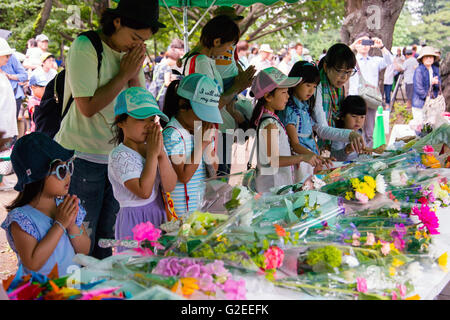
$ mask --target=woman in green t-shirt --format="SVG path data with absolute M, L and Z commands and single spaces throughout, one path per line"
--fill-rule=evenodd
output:
M 121 0 L 116 9 L 108 9 L 102 14 L 100 35 L 103 49 L 100 69 L 97 71 L 98 61 L 95 49 L 87 37 L 81 36 L 74 41 L 68 53 L 66 73 L 64 102 L 67 103 L 70 94 L 74 97 L 73 105 L 61 123 L 61 127 L 54 139 L 66 148 L 76 150 L 75 168 L 70 188 L 70 194 L 76 194 L 80 199 L 87 212 L 85 226 L 91 238 L 91 246 L 90 255 L 100 259 L 111 255 L 113 250 L 100 248 L 97 241 L 101 238 L 115 238 L 113 229 L 119 205 L 114 196 L 107 172 L 108 162 L 108 155 L 114 146 L 108 142 L 113 138 L 111 127 L 114 121 L 114 106 L 117 96 L 129 87 L 140 86 L 146 88 L 142 68 L 146 50 L 144 42 L 157 32 L 164 25 L 158 22 L 159 6 L 157 1 Z

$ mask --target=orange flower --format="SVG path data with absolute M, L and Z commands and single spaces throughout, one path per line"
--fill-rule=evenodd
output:
M 197 283 L 197 279 L 193 278 L 181 278 L 171 289 L 172 292 L 179 293 L 179 285 L 181 282 L 181 294 L 187 297 L 191 295 L 197 290 L 199 289 L 199 287 Z
M 281 226 L 277 224 L 274 224 L 275 229 L 278 236 L 282 237 L 286 236 L 286 232 L 284 228 Z
M 419 300 L 422 298 L 417 294 L 413 296 L 411 296 L 406 298 L 405 300 Z

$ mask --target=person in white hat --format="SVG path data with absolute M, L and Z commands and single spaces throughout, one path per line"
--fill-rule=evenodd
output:
M 439 85 L 441 81 L 439 74 L 439 68 L 433 65 L 439 56 L 434 48 L 426 45 L 421 51 L 417 59 L 420 65 L 414 70 L 413 86 L 412 111 L 415 123 L 419 124 L 423 122 L 423 116 L 422 109 L 426 99 L 430 91 L 430 86 L 432 86 L 431 93 L 433 98 L 437 97 L 439 90 Z
M 37 68 L 42 66 L 42 62 L 41 57 L 46 54 L 48 54 L 48 49 L 49 39 L 45 34 L 41 34 L 35 37 L 38 46 L 27 51 L 27 55 L 23 63 L 24 67 L 30 71 L 34 70 Z M 51 68 L 57 69 L 56 61 L 55 60 Z
M 44 52 L 40 57 L 41 65 L 32 72 L 30 77 L 37 74 L 43 74 L 48 82 L 49 82 L 56 76 L 57 72 L 55 68 L 56 62 L 55 57 L 52 53 L 48 52 Z
M 18 135 L 17 123 L 16 118 L 16 103 L 14 93 L 11 85 L 9 80 L 6 75 L 2 72 L 0 72 L 0 131 L 5 131 L 4 138 L 12 138 Z M 14 52 L 15 50 L 10 48 L 6 40 L 0 37 L 0 67 L 6 65 L 10 57 Z
M 270 46 L 270 45 L 266 44 L 262 44 L 260 48 L 259 49 L 258 54 L 255 58 L 254 57 L 250 63 L 255 66 L 256 71 L 257 73 L 264 69 L 274 66 L 273 65 L 271 58 L 273 51 Z

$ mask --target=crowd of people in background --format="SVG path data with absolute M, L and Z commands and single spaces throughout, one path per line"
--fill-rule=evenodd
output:
M 18 181 L 14 189 L 20 194 L 8 207 L 8 217 L 2 224 L 11 246 L 26 269 L 48 274 L 56 261 L 60 262 L 62 275 L 75 252 L 85 253 L 101 259 L 113 254 L 111 248 L 99 248 L 98 241 L 103 238 L 127 239 L 136 223 L 150 221 L 157 227 L 172 215 L 186 215 L 196 210 L 203 183 L 207 177 L 230 174 L 232 146 L 236 129 L 256 129 L 257 163 L 256 191 L 266 193 L 270 188 L 302 181 L 313 173 L 330 166 L 334 159 L 345 161 L 373 152 L 372 139 L 376 112 L 360 94 L 361 79 L 378 88 L 379 74 L 384 68 L 385 108 L 390 108 L 392 84 L 403 76 L 410 107 L 415 118 L 419 118 L 426 96 L 439 90 L 439 51 L 431 47 L 398 49 L 395 56 L 386 48 L 381 39 L 361 33 L 351 45 L 336 43 L 314 58 L 300 41 L 283 48 L 272 48 L 266 42 L 258 45 L 240 39 L 239 21 L 243 19 L 230 7 L 219 7 L 202 29 L 199 42 L 187 51 L 181 39 L 174 39 L 168 48 L 156 56 L 149 56 L 144 42 L 166 26 L 158 21 L 159 7 L 157 1 L 121 0 L 116 9 L 107 9 L 100 19 L 101 60 L 97 59 L 97 49 L 88 36 L 79 36 L 72 42 L 65 67 L 64 103 L 68 102 L 67 112 L 54 138 L 34 131 L 33 114 L 39 107 L 46 85 L 57 75 L 58 65 L 54 55 L 48 51 L 48 37 L 42 34 L 30 40 L 23 61 L 17 58 L 5 39 L 0 39 L 0 129 L 13 147 L 8 150 Z M 202 142 L 195 141 L 195 130 L 201 130 Z M 173 200 L 174 213 L 166 205 Z

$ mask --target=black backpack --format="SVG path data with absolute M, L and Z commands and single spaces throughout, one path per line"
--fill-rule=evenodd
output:
M 35 108 L 33 119 L 36 129 L 35 131 L 44 133 L 53 138 L 59 130 L 61 122 L 67 114 L 74 99 L 72 95 L 70 97 L 65 108 L 63 109 L 64 90 L 65 80 L 65 69 L 63 69 L 49 82 L 45 88 L 45 90 L 39 106 Z M 96 51 L 98 60 L 98 74 L 100 77 L 100 69 L 101 65 L 103 48 L 100 36 L 96 31 L 88 31 L 80 34 L 79 36 L 85 36 L 90 40 Z

